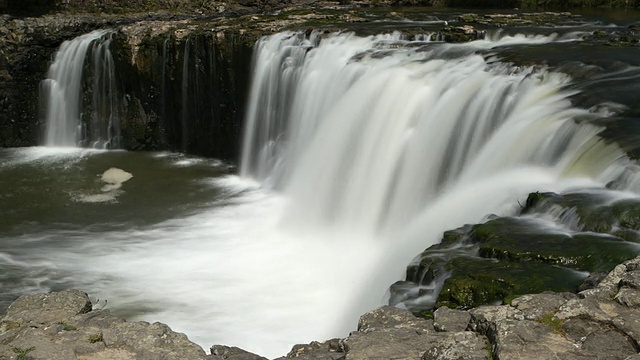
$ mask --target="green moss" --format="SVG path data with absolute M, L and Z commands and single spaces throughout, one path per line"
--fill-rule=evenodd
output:
M 555 332 L 559 334 L 563 334 L 565 333 L 563 327 L 562 327 L 565 321 L 564 320 L 555 318 L 555 313 L 553 312 L 549 312 L 542 315 L 538 322 L 550 328 Z
M 577 287 L 582 281 L 582 275 L 572 270 L 560 267 L 529 262 L 503 262 L 485 259 L 468 257 L 460 257 L 452 260 L 445 265 L 445 270 L 450 272 L 451 276 L 445 280 L 442 290 L 437 301 L 437 306 L 446 306 L 454 308 L 465 308 L 494 303 L 507 303 L 521 294 L 539 293 L 547 290 L 561 292 L 566 291 L 575 291 Z
M 58 324 L 63 326 L 63 330 L 66 331 L 77 331 L 78 329 L 77 327 L 70 325 L 67 324 L 63 321 L 59 321 Z
M 100 334 L 94 334 L 89 336 L 88 341 L 93 344 L 94 343 L 101 342 L 103 341 L 103 337 L 102 333 L 98 333 Z
M 583 233 L 572 235 L 568 233 L 562 233 L 542 227 L 533 220 L 527 218 L 511 217 L 505 217 L 489 221 L 484 224 L 474 225 L 473 230 L 473 236 L 479 245 L 479 253 L 481 257 L 517 262 L 529 261 L 564 266 L 579 270 L 594 272 L 608 272 L 618 264 L 635 256 L 639 252 L 636 245 L 613 236 L 589 233 Z

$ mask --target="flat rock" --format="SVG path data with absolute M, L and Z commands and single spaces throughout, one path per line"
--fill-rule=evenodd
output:
M 546 292 L 544 293 L 527 295 L 514 299 L 511 303 L 512 306 L 521 311 L 526 320 L 539 320 L 544 314 L 557 311 L 564 303 L 571 299 L 577 299 L 576 294 L 564 293 L 554 293 Z
M 433 325 L 436 331 L 443 332 L 458 332 L 465 331 L 467 328 L 471 319 L 471 314 L 467 311 L 458 310 L 445 307 L 439 307 L 434 313 L 434 323 Z
M 368 332 L 386 329 L 411 329 L 423 333 L 434 332 L 433 321 L 414 316 L 411 312 L 390 306 L 382 306 L 361 316 L 358 323 L 358 331 L 363 332 Z
M 41 293 L 22 296 L 8 307 L 7 314 L 2 321 L 2 323 L 13 323 L 37 325 L 38 324 L 55 323 L 71 317 L 78 314 L 86 313 L 92 310 L 92 304 L 86 293 L 76 290 L 63 290 L 65 291 L 50 293 Z
M 443 334 L 439 334 L 439 338 L 433 341 L 429 349 L 422 355 L 422 360 L 484 360 L 487 358 L 489 343 L 485 337 L 470 331 L 456 332 Z
M 521 321 L 508 319 L 496 321 L 494 329 L 489 336 L 495 345 L 495 354 L 497 358 L 501 360 L 538 359 L 542 360 L 551 359 L 577 359 L 584 358 L 584 354 L 580 353 L 575 347 L 573 343 L 563 336 L 554 332 L 548 327 L 535 321 L 523 320 Z

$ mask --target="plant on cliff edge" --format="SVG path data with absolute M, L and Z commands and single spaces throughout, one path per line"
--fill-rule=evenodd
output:
M 90 335 L 88 339 L 91 344 L 103 341 L 103 337 L 102 333 L 98 333 L 100 334 L 96 334 Z
M 34 348 L 36 347 L 32 347 L 25 349 L 24 349 L 17 347 L 13 346 L 15 347 L 12 347 L 13 352 L 17 354 L 16 360 L 26 360 L 26 355 L 30 352 L 36 349 Z

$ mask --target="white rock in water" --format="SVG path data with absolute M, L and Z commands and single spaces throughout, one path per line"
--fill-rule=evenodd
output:
M 131 179 L 133 175 L 121 169 L 113 167 L 104 172 L 101 177 L 102 181 L 108 184 L 103 187 L 101 191 L 111 191 L 120 188 L 123 183 Z

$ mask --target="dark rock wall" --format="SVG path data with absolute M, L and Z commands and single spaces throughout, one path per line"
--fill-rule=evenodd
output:
M 123 35 L 116 39 L 113 49 L 117 68 L 122 80 L 124 111 L 122 131 L 125 148 L 135 150 L 149 150 L 168 149 L 236 161 L 239 151 L 244 103 L 248 88 L 253 39 L 248 39 L 237 33 L 229 32 L 195 32 L 179 38 L 174 32 L 168 32 L 160 36 L 149 37 L 136 48 L 129 46 L 127 38 Z
M 120 26 L 111 46 L 117 72 L 122 133 L 121 146 L 130 150 L 168 150 L 181 151 L 235 161 L 239 152 L 244 103 L 248 88 L 252 48 L 257 37 L 247 37 L 234 30 L 216 32 L 200 30 L 196 27 L 186 29 L 168 25 L 160 31 L 142 21 L 135 26 Z M 7 147 L 39 145 L 45 125 L 39 104 L 39 85 L 46 75 L 53 56 L 62 42 L 96 29 L 116 26 L 113 21 L 92 17 L 63 17 L 17 18 L 5 16 L 5 23 L 0 28 L 0 146 Z M 85 98 L 84 121 L 89 121 L 90 101 Z
M 100 19 L 96 18 L 69 17 L 57 19 L 53 17 L 33 18 L 14 18 L 4 15 L 0 27 L 0 146 L 5 147 L 37 145 L 41 132 L 41 125 L 38 104 L 38 95 L 40 81 L 45 78 L 52 56 L 63 41 L 70 39 L 104 25 Z

